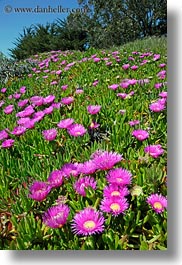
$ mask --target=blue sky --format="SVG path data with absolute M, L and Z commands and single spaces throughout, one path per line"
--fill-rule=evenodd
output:
M 13 8 L 35 8 L 38 6 L 42 8 L 46 8 L 49 6 L 52 8 L 57 8 L 59 5 L 63 8 L 78 8 L 79 6 L 76 0 L 37 0 L 31 0 L 26 1 L 20 0 L 0 0 L 0 26 L 1 24 L 0 31 L 0 51 L 4 53 L 5 55 L 9 57 L 9 53 L 8 49 L 14 47 L 13 42 L 15 42 L 17 37 L 19 37 L 19 33 L 22 33 L 24 27 L 28 27 L 34 24 L 40 23 L 42 24 L 51 23 L 58 18 L 63 19 L 70 13 L 20 13 L 16 13 Z M 5 12 L 6 9 L 10 11 L 12 7 L 12 11 L 8 13 Z

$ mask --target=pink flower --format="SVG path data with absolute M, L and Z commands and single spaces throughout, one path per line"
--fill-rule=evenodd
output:
M 14 128 L 12 132 L 12 134 L 17 135 L 15 136 L 19 136 L 25 133 L 26 132 L 26 128 L 22 126 L 18 126 Z
M 22 108 L 23 107 L 27 104 L 29 100 L 27 99 L 25 99 L 18 102 L 18 107 Z
M 34 106 L 39 106 L 43 105 L 43 99 L 44 101 L 43 97 L 39 96 L 34 96 L 30 98 L 30 100 Z
M 7 88 L 2 88 L 1 91 L 3 93 L 5 93 L 7 90 Z
M 91 114 L 94 115 L 92 114 L 96 114 L 100 111 L 101 107 L 100 105 L 90 105 L 87 107 L 87 111 Z
M 105 186 L 104 191 L 103 189 L 103 193 L 104 197 L 110 198 L 115 197 L 121 198 L 128 195 L 129 193 L 129 191 L 127 187 L 123 186 L 119 186 L 116 184 L 110 184 L 109 186 Z
M 119 214 L 123 214 L 125 210 L 127 210 L 129 206 L 129 204 L 125 198 L 124 197 L 120 198 L 116 197 L 106 198 L 106 197 L 101 201 L 101 205 L 100 208 L 103 212 L 110 213 L 114 216 L 118 216 Z
M 132 120 L 134 121 L 130 121 L 128 122 L 130 126 L 132 126 L 140 124 L 140 121 L 138 120 Z
M 61 169 L 61 170 L 63 173 L 65 177 L 69 178 L 71 175 L 75 177 L 79 175 L 80 174 L 79 169 L 77 165 L 72 163 L 67 163 L 63 165 Z
M 163 98 L 167 98 L 167 91 L 162 91 L 163 92 L 159 93 L 159 97 L 160 96 Z
M 162 155 L 164 151 L 161 146 L 160 144 L 156 145 L 150 145 L 144 148 L 144 152 L 146 153 L 150 153 L 148 154 L 154 158 L 156 158 L 161 155 Z
M 2 143 L 1 147 L 4 148 L 9 148 L 13 146 L 14 144 L 14 140 L 12 139 L 6 139 L 8 140 L 4 140 Z
M 129 85 L 130 85 L 128 81 L 124 81 L 120 83 L 120 86 L 125 89 L 126 87 L 127 89 Z
M 96 86 L 97 85 L 99 81 L 97 80 L 96 80 L 91 84 L 94 86 Z
M 137 129 L 139 130 L 135 130 L 132 132 L 132 136 L 133 136 L 140 141 L 142 141 L 148 138 L 149 137 L 149 133 L 145 130 Z
M 117 96 L 123 99 L 125 99 L 126 98 L 128 94 L 124 93 L 117 93 Z
M 134 65 L 132 66 L 131 67 L 132 70 L 137 70 L 138 68 L 138 66 Z
M 73 232 L 74 233 L 78 235 L 87 236 L 98 233 L 98 234 L 103 232 L 104 228 L 104 220 L 103 214 L 90 207 L 87 208 L 85 208 L 75 215 L 72 221 L 72 225 L 71 225 Z
M 113 90 L 115 90 L 120 86 L 118 84 L 113 84 L 111 85 L 110 85 L 107 87 Z
M 93 160 L 93 161 L 95 164 L 97 169 L 103 170 L 107 170 L 110 169 L 116 164 L 122 160 L 122 155 L 116 153 L 116 152 L 100 151 L 102 152 L 98 152 L 93 155 L 92 154 Z
M 34 112 L 33 119 L 36 123 L 37 122 L 41 121 L 45 115 L 46 114 L 42 111 L 39 111 L 35 113 Z
M 152 102 L 149 106 L 149 109 L 154 112 L 159 112 L 165 109 L 165 105 L 160 103 L 161 102 L 157 102 L 157 101 L 153 103 Z
M 66 129 L 71 125 L 74 123 L 74 119 L 72 118 L 69 118 L 62 120 L 57 124 L 58 128 L 65 129 Z
M 98 122 L 92 121 L 90 126 L 88 127 L 91 129 L 95 129 L 99 127 L 101 125 L 97 123 Z
M 121 168 L 116 168 L 111 170 L 110 170 L 106 176 L 107 181 L 111 184 L 115 184 L 119 186 L 121 186 L 130 185 L 131 183 L 131 179 L 132 175 L 131 172 L 125 169 Z
M 14 106 L 13 105 L 9 105 L 4 108 L 4 113 L 7 114 L 11 114 L 13 112 L 14 108 Z
M 74 188 L 77 193 L 83 196 L 86 196 L 86 192 L 85 189 L 89 187 L 90 187 L 95 190 L 96 189 L 96 185 L 97 183 L 94 178 L 89 176 L 84 176 L 86 177 L 79 178 L 74 184 Z
M 3 140 L 8 138 L 9 136 L 7 132 L 5 131 L 7 130 L 1 130 L 0 133 L 0 140 Z
M 50 141 L 55 140 L 55 139 L 57 135 L 57 130 L 53 128 L 54 129 L 44 130 L 42 133 L 45 140 Z
M 124 64 L 122 67 L 122 69 L 127 70 L 130 66 L 130 64 Z
M 43 104 L 47 104 L 51 103 L 55 100 L 55 96 L 53 95 L 49 95 L 43 99 Z
M 43 201 L 47 196 L 51 190 L 51 185 L 50 187 L 47 183 L 40 181 L 33 181 L 35 182 L 31 185 L 30 190 L 29 197 L 37 201 Z
M 153 60 L 156 61 L 160 59 L 160 54 L 154 54 Z
M 27 106 L 23 111 L 17 113 L 16 116 L 16 117 L 20 117 L 23 118 L 29 116 L 31 116 L 35 111 L 31 105 Z
M 26 87 L 24 86 L 19 89 L 19 90 L 21 94 L 25 94 L 26 91 Z
M 68 105 L 74 102 L 74 98 L 72 97 L 64 97 L 66 98 L 62 98 L 61 103 L 65 105 Z
M 85 174 L 91 174 L 96 173 L 94 172 L 98 169 L 97 168 L 94 162 L 92 161 L 94 160 L 89 160 L 83 163 L 81 163 L 78 165 L 79 171 L 80 173 Z
M 64 92 L 68 87 L 68 85 L 62 85 L 61 88 Z
M 161 88 L 163 84 L 161 83 L 157 83 L 153 86 L 157 89 L 160 89 Z
M 162 213 L 165 209 L 166 207 L 167 209 L 167 201 L 166 197 L 165 197 L 160 194 L 152 194 L 147 198 L 147 202 L 157 214 L 158 214 Z
M 52 228 L 61 228 L 66 222 L 69 215 L 70 210 L 68 206 L 64 204 L 58 204 L 60 205 L 53 206 L 46 211 L 43 215 L 43 223 L 48 226 Z
M 59 170 L 54 170 L 56 171 L 52 171 L 49 176 L 47 180 L 50 186 L 53 187 L 60 187 L 62 185 L 64 178 L 65 175 L 63 171 Z
M 52 113 L 54 108 L 52 107 L 54 106 L 50 106 L 46 108 L 43 110 L 44 115 L 45 114 L 51 114 Z
M 83 125 L 79 124 L 74 124 L 70 125 L 67 129 L 68 133 L 72 136 L 76 137 L 83 136 L 87 131 L 84 127 Z
M 85 92 L 84 91 L 83 89 L 76 89 L 75 93 L 77 94 L 81 94 Z

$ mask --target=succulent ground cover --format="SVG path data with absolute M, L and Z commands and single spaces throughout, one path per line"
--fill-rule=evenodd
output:
M 1 83 L 0 96 L 0 110 L 1 114 L 0 127 L 0 249 L 27 250 L 167 250 L 167 88 L 166 67 L 167 61 L 165 45 L 161 45 L 154 39 L 151 46 L 143 47 L 142 43 L 110 50 L 100 50 L 90 49 L 86 52 L 70 51 L 52 51 L 48 53 L 34 55 L 28 60 L 36 64 L 27 74 L 18 79 L 11 79 L 5 84 Z

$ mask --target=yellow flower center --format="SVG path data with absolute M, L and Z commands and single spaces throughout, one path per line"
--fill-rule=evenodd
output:
M 96 225 L 94 221 L 90 220 L 89 220 L 85 222 L 84 222 L 83 226 L 85 227 L 83 228 L 90 229 L 94 229 Z
M 110 208 L 114 211 L 119 211 L 120 209 L 120 205 L 117 203 L 112 203 L 110 206 Z
M 161 203 L 159 202 L 155 202 L 154 204 L 154 208 L 157 209 L 161 210 L 163 207 Z
M 79 131 L 74 134 L 78 135 L 81 135 L 81 133 Z
M 117 182 L 120 183 L 124 180 L 121 178 L 116 178 Z
M 118 191 L 113 191 L 111 194 L 111 196 L 119 196 L 120 194 L 120 192 Z

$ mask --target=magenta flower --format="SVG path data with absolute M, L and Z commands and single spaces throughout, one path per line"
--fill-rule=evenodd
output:
M 78 166 L 75 162 L 74 164 L 72 163 L 66 163 L 62 166 L 61 170 L 63 173 L 65 177 L 69 178 L 71 175 L 75 177 L 79 175 L 80 174 Z
M 11 114 L 13 112 L 14 108 L 14 106 L 13 105 L 9 105 L 4 108 L 4 113 L 7 114 Z
M 83 196 L 86 196 L 86 191 L 85 189 L 89 187 L 90 187 L 95 190 L 96 189 L 96 185 L 97 183 L 94 178 L 89 176 L 84 176 L 86 177 L 79 178 L 74 184 L 74 188 L 77 193 Z
M 151 206 L 154 211 L 159 214 L 163 212 L 165 209 L 166 207 L 167 209 L 167 198 L 163 196 L 160 194 L 151 194 L 147 199 L 147 203 Z
M 160 89 L 161 88 L 163 84 L 161 83 L 157 83 L 153 86 L 157 89 Z
M 39 106 L 43 105 L 44 98 L 40 96 L 34 96 L 30 98 L 31 103 L 35 106 Z
M 124 64 L 123 66 L 122 64 L 122 69 L 127 70 L 130 66 L 130 64 Z
M 126 98 L 128 94 L 124 93 L 117 93 L 117 96 L 123 99 L 125 99 Z
M 107 170 L 113 168 L 113 166 L 122 160 L 122 155 L 115 153 L 117 152 L 113 152 L 103 151 L 105 152 L 101 152 L 97 154 L 95 152 L 94 156 L 93 161 L 95 164 L 97 169 L 103 170 Z
M 130 85 L 128 81 L 124 81 L 120 83 L 120 86 L 125 89 L 128 88 L 129 84 Z
M 61 88 L 64 92 L 68 87 L 68 85 L 62 85 Z
M 153 59 L 155 61 L 159 60 L 160 58 L 160 54 L 154 54 Z
M 65 175 L 63 171 L 59 170 L 54 170 L 56 171 L 52 171 L 49 176 L 47 180 L 50 186 L 53 187 L 60 187 L 62 185 L 64 178 Z
M 26 128 L 23 126 L 18 126 L 16 127 L 15 127 L 11 133 L 17 136 L 19 136 L 25 133 L 26 132 Z
M 106 176 L 107 181 L 111 184 L 116 184 L 120 186 L 130 185 L 131 183 L 131 178 L 132 176 L 131 172 L 125 169 L 121 168 L 117 168 L 110 170 Z
M 144 152 L 146 153 L 150 153 L 148 154 L 154 158 L 156 158 L 161 155 L 162 155 L 164 151 L 161 146 L 160 144 L 156 145 L 150 145 L 144 148 Z
M 83 163 L 81 163 L 78 165 L 79 171 L 80 173 L 85 174 L 91 174 L 96 173 L 94 172 L 98 169 L 97 168 L 94 162 L 92 161 L 94 160 L 89 160 Z
M 1 107 L 6 103 L 3 101 L 4 100 L 0 101 L 0 107 Z
M 36 121 L 34 119 L 30 119 L 26 121 L 23 125 L 26 129 L 32 129 L 35 127 L 35 123 Z
M 160 103 L 161 102 L 155 101 L 157 102 L 152 103 L 149 105 L 149 109 L 154 112 L 159 112 L 165 109 L 165 105 Z
M 35 182 L 31 185 L 30 190 L 29 197 L 37 201 L 43 201 L 47 196 L 51 190 L 51 186 L 44 182 L 40 181 L 33 181 Z
M 91 114 L 96 114 L 100 111 L 101 107 L 100 105 L 90 105 L 87 107 L 87 111 Z
M 19 89 L 19 90 L 21 94 L 25 94 L 26 91 L 26 87 L 24 86 Z
M 159 96 L 163 98 L 167 98 L 167 91 L 161 91 L 163 92 L 159 93 Z
M 7 90 L 7 88 L 2 88 L 1 91 L 3 93 L 5 93 Z
M 70 125 L 67 129 L 68 133 L 72 136 L 77 137 L 82 136 L 87 132 L 83 125 L 79 124 L 74 124 Z
M 77 234 L 78 235 L 86 236 L 98 233 L 98 234 L 103 232 L 104 228 L 104 223 L 105 221 L 103 216 L 102 213 L 101 213 L 90 207 L 87 207 L 75 215 L 72 221 L 72 227 L 73 233 Z
M 20 93 L 15 93 L 14 95 L 13 93 L 13 98 L 18 99 L 22 96 L 21 95 Z
M 55 139 L 57 135 L 57 130 L 53 128 L 52 129 L 44 130 L 42 133 L 45 140 L 50 141 L 55 140 Z
M 148 138 L 149 137 L 149 133 L 145 130 L 137 129 L 139 130 L 135 130 L 132 132 L 132 136 L 133 136 L 140 141 L 142 141 Z
M 128 195 L 129 193 L 129 191 L 127 187 L 123 186 L 119 186 L 116 184 L 110 184 L 109 186 L 105 186 L 104 191 L 103 189 L 103 193 L 104 197 L 110 198 L 115 197 L 121 198 Z
M 31 116 L 35 111 L 31 105 L 27 106 L 23 111 L 17 113 L 16 116 L 17 117 L 23 118 L 29 116 Z
M 106 197 L 101 201 L 101 205 L 100 208 L 103 212 L 110 213 L 114 216 L 118 216 L 119 214 L 123 214 L 125 210 L 127 210 L 129 206 L 129 204 L 126 199 L 127 198 L 121 197 L 123 198 L 114 197 L 114 196 L 110 198 L 106 198 Z
M 85 92 L 84 91 L 83 89 L 76 89 L 75 93 L 77 94 L 81 94 Z
M 158 65 L 160 66 L 158 67 L 162 68 L 166 66 L 166 65 L 167 64 L 163 63 Z
M 62 104 L 59 102 L 53 102 L 51 105 L 53 108 L 60 109 L 60 108 Z
M 132 70 L 137 70 L 138 68 L 138 66 L 134 65 L 132 66 L 131 67 Z
M 33 119 L 36 123 L 37 122 L 41 121 L 45 115 L 46 114 L 42 111 L 39 111 L 35 113 L 34 112 Z
M 70 210 L 68 206 L 64 204 L 58 204 L 60 205 L 53 206 L 47 210 L 48 211 L 44 213 L 43 218 L 43 223 L 48 226 L 52 228 L 61 228 L 66 222 L 69 215 Z
M 99 81 L 97 80 L 96 80 L 91 84 L 94 86 L 96 86 L 97 85 Z
M 95 129 L 99 127 L 101 125 L 97 123 L 98 122 L 92 121 L 90 126 L 88 127 L 91 129 Z
M 62 120 L 57 124 L 58 128 L 62 129 L 66 129 L 67 128 L 74 123 L 74 119 L 72 118 L 69 118 Z
M 68 97 L 62 98 L 61 103 L 65 105 L 68 105 L 74 102 L 74 98 L 70 96 L 71 97 Z
M 113 84 L 111 85 L 110 85 L 107 87 L 113 90 L 115 90 L 120 86 L 118 84 Z
M 28 103 L 28 99 L 25 99 L 18 102 L 18 107 L 22 108 L 23 107 Z
M 8 138 L 9 136 L 7 132 L 5 131 L 7 130 L 1 130 L 0 133 L 0 140 L 3 140 Z
M 55 98 L 55 96 L 53 95 L 49 95 L 43 99 L 43 104 L 48 104 L 54 102 Z
M 44 115 L 45 114 L 51 114 L 52 113 L 54 109 L 53 106 L 50 106 L 46 108 L 43 110 Z
M 137 82 L 137 80 L 135 79 L 129 79 L 128 82 L 130 85 L 135 85 Z
M 128 122 L 130 126 L 132 126 L 140 124 L 140 121 L 138 120 L 132 120 L 134 121 L 130 121 Z
M 14 140 L 12 139 L 6 139 L 8 140 L 4 140 L 2 143 L 1 147 L 4 148 L 9 148 L 13 146 L 14 144 Z

